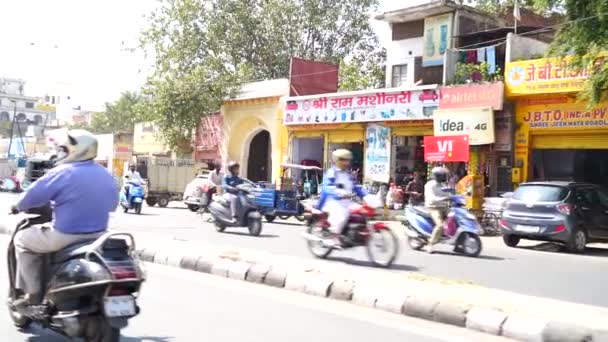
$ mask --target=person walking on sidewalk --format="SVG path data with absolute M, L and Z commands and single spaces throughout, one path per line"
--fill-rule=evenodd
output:
M 435 224 L 427 249 L 428 253 L 433 253 L 433 246 L 440 241 L 443 235 L 443 228 L 449 205 L 449 193 L 443 190 L 447 187 L 447 183 L 449 172 L 445 167 L 436 167 L 431 170 L 431 180 L 427 182 L 424 188 L 425 205 L 428 209 Z

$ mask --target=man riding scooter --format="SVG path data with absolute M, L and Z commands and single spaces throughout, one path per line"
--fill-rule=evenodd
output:
M 367 194 L 359 185 L 355 185 L 355 181 L 349 169 L 352 159 L 352 154 L 349 150 L 343 149 L 338 149 L 332 153 L 332 159 L 334 163 L 334 167 L 330 168 L 324 175 L 320 198 L 316 208 L 328 213 L 328 220 L 333 237 L 324 243 L 337 249 L 342 245 L 341 238 L 342 233 L 350 215 L 349 208 L 353 203 L 352 199 L 353 192 L 358 196 L 362 198 Z
M 127 199 L 129 198 L 130 182 L 136 182 L 134 183 L 140 185 L 144 182 L 140 174 L 136 169 L 136 165 L 131 165 L 129 166 L 129 170 L 125 175 L 123 181 L 124 192 Z
M 219 187 L 221 187 L 223 181 L 224 175 L 221 169 L 222 166 L 221 161 L 217 160 L 213 164 L 214 169 L 209 173 L 207 182 L 208 188 L 207 193 L 202 195 L 207 196 L 207 203 L 211 203 L 213 195 L 217 192 Z
M 437 244 L 441 239 L 443 235 L 444 222 L 448 212 L 449 206 L 449 198 L 450 194 L 443 190 L 447 187 L 447 183 L 449 172 L 446 167 L 434 167 L 431 171 L 431 179 L 424 185 L 424 191 L 425 205 L 429 212 L 435 224 L 427 249 L 428 253 L 433 253 L 433 245 Z
M 17 288 L 23 292 L 24 296 L 10 303 L 20 312 L 27 312 L 28 307 L 39 304 L 42 299 L 41 276 L 42 254 L 57 252 L 72 244 L 97 238 L 104 234 L 108 227 L 109 213 L 114 211 L 118 204 L 118 191 L 112 177 L 106 169 L 94 162 L 97 155 L 98 143 L 96 138 L 89 132 L 82 130 L 72 130 L 67 133 L 65 140 L 58 143 L 56 165 L 53 169 L 33 183 L 23 195 L 18 204 L 11 208 L 12 214 L 52 204 L 54 214 L 51 227 L 34 227 L 18 232 L 15 238 L 15 244 L 17 252 Z
M 228 174 L 224 178 L 222 184 L 223 189 L 225 192 L 224 196 L 230 203 L 232 223 L 237 223 L 237 203 L 238 199 L 237 195 L 238 191 L 237 186 L 244 183 L 243 179 L 239 177 L 239 171 L 240 165 L 232 160 L 228 165 Z

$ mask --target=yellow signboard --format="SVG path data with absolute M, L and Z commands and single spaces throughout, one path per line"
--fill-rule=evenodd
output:
M 603 103 L 588 110 L 586 103 L 578 102 L 573 98 L 569 96 L 546 96 L 548 97 L 533 98 L 517 101 L 516 120 L 522 130 L 527 129 L 531 131 L 564 130 L 593 130 L 604 129 L 608 130 L 608 103 Z
M 572 57 L 566 57 L 562 59 L 558 58 L 547 58 L 514 62 L 506 64 L 505 73 L 505 83 L 507 96 L 518 96 L 536 94 L 547 94 L 558 93 L 577 92 L 581 90 L 585 81 L 588 77 L 595 66 L 603 64 L 605 57 L 601 57 L 587 67 L 579 70 L 575 69 L 572 64 Z

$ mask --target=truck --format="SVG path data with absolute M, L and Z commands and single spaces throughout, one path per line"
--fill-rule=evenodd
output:
M 167 207 L 171 201 L 182 201 L 185 188 L 197 174 L 198 169 L 194 160 L 190 159 L 175 159 L 163 157 L 157 157 L 139 156 L 136 158 L 137 164 L 137 170 L 146 182 L 146 204 L 149 206 Z

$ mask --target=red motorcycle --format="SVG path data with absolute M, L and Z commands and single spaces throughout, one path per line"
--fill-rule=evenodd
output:
M 333 236 L 329 229 L 328 214 L 315 209 L 308 209 L 305 215 L 307 222 L 307 232 L 302 235 L 307 241 L 308 250 L 316 257 L 325 259 L 336 249 L 345 249 L 357 247 L 366 247 L 368 257 L 374 265 L 382 267 L 390 267 L 398 255 L 399 243 L 395 234 L 384 222 L 372 222 L 376 216 L 376 208 L 380 207 L 378 197 L 366 196 L 362 204 L 353 205 L 350 209 L 350 217 L 340 237 L 341 245 L 337 248 L 332 244 L 326 243 Z

